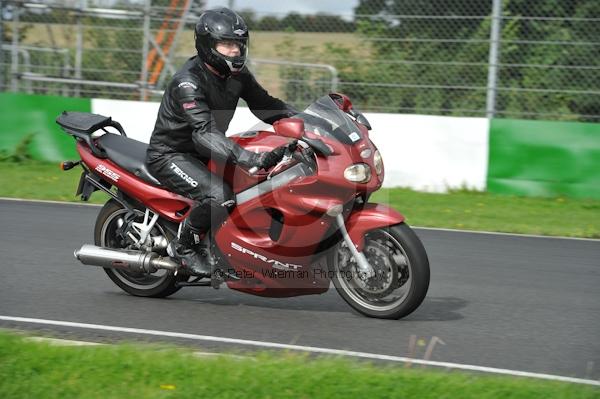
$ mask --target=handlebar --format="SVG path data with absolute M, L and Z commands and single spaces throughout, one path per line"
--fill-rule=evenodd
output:
M 267 178 L 270 178 L 271 174 L 279 168 L 283 164 L 289 162 L 292 158 L 293 153 L 296 149 L 298 145 L 297 139 L 286 145 L 284 153 L 282 157 L 278 163 L 272 168 Z M 259 167 L 255 166 L 248 170 L 248 173 L 252 176 L 256 174 L 260 169 Z
M 275 166 L 271 170 L 268 175 L 267 179 L 270 179 L 271 175 L 280 168 L 280 166 L 288 162 L 293 159 L 308 166 L 311 171 L 315 169 L 316 165 L 313 158 L 314 157 L 314 153 L 313 149 L 309 146 L 305 148 L 303 146 L 299 146 L 302 150 L 298 152 L 290 152 L 286 154 L 282 160 Z M 255 175 L 259 171 L 259 167 L 253 167 L 247 171 L 251 175 Z

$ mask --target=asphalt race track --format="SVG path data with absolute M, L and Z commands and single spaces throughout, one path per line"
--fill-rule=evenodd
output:
M 93 243 L 92 230 L 99 207 L 0 200 L 1 246 L 0 315 L 127 327 L 357 351 L 409 357 L 411 337 L 418 343 L 411 355 L 423 359 L 427 346 L 435 339 L 431 360 L 483 366 L 598 380 L 600 375 L 600 241 L 529 237 L 417 229 L 430 257 L 432 276 L 428 296 L 422 306 L 407 318 L 396 321 L 370 319 L 357 314 L 332 289 L 325 295 L 278 299 L 254 297 L 223 288 L 217 291 L 207 287 L 185 288 L 167 299 L 148 299 L 129 296 L 112 283 L 101 269 L 82 265 L 73 258 L 73 250 L 85 243 Z M 130 334 L 4 321 L 0 321 L 0 328 L 40 330 L 62 337 L 101 341 L 149 339 Z M 212 350 L 222 350 L 227 343 L 176 341 Z

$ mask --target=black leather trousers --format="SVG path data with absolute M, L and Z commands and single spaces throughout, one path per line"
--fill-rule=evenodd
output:
M 202 160 L 188 153 L 169 153 L 165 154 L 149 152 L 146 163 L 150 172 L 169 190 L 186 197 L 193 199 L 196 203 L 187 219 L 187 223 L 194 229 L 202 233 L 207 232 L 212 224 L 221 223 L 227 216 L 228 212 L 235 204 L 233 192 L 227 183 L 223 181 L 221 177 L 210 172 Z

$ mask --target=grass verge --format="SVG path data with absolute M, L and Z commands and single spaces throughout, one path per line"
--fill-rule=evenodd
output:
M 372 201 L 388 203 L 405 215 L 409 224 L 419 226 L 543 235 L 600 238 L 600 200 L 593 200 L 562 198 L 535 198 L 510 196 L 468 191 L 455 191 L 448 194 L 421 193 L 406 189 L 393 188 L 381 190 L 373 195 Z M 0 188 L 0 196 L 6 197 L 67 201 L 80 201 L 74 195 L 80 175 L 80 168 L 65 172 L 59 169 L 57 164 L 38 162 L 17 163 L 0 162 L 0 173 L 3 177 L 4 184 Z M 108 197 L 101 193 L 94 193 L 91 203 L 104 203 Z
M 409 224 L 426 227 L 436 227 L 458 229 L 557 236 L 600 238 L 600 200 L 586 199 L 576 199 L 560 197 L 554 198 L 540 198 L 503 195 L 463 190 L 442 194 L 416 192 L 408 189 L 382 189 L 372 196 L 371 201 L 388 203 L 405 215 Z
M 357 397 L 380 398 L 400 397 L 425 399 L 430 398 L 509 398 L 513 399 L 528 398 L 597 398 L 600 390 L 589 386 L 540 380 L 433 370 L 415 370 L 397 366 L 384 366 L 338 358 L 310 358 L 306 355 L 280 352 L 263 353 L 247 358 L 220 356 L 215 358 L 197 357 L 180 348 L 152 345 L 117 345 L 89 347 L 58 347 L 44 343 L 27 341 L 19 336 L 2 332 L 0 336 L 0 391 L 5 398 L 35 398 L 40 399 L 61 398 L 201 398 L 304 398 Z
M 23 163 L 5 162 L 0 162 L 0 173 L 3 177 L 3 183 L 0 187 L 0 197 L 48 200 L 76 202 L 81 202 L 80 198 L 75 196 L 82 170 L 79 166 L 69 171 L 63 171 L 59 169 L 59 162 L 53 163 L 33 161 L 21 162 Z M 105 193 L 97 192 L 92 195 L 90 203 L 103 204 L 109 198 Z

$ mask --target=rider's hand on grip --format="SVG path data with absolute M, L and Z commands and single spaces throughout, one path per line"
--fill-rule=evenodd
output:
M 260 154 L 258 167 L 267 170 L 278 164 L 287 152 L 288 154 L 294 152 L 297 146 L 297 140 L 292 140 L 289 144 L 275 148 L 275 149 L 269 152 L 265 152 Z
M 289 152 L 289 153 L 293 153 L 296 149 L 298 145 L 298 140 L 293 139 L 295 140 L 290 141 L 290 143 L 286 146 Z

